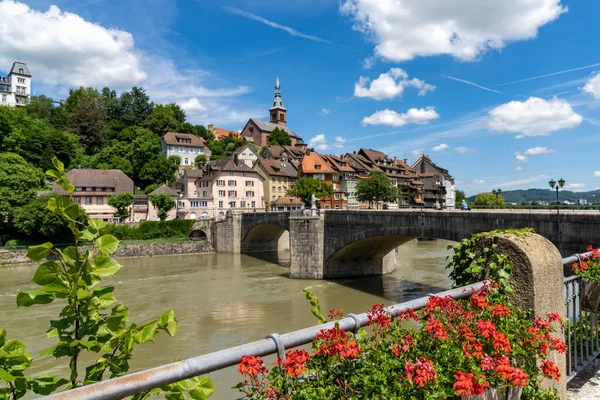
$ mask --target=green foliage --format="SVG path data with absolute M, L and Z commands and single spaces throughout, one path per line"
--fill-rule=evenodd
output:
M 475 197 L 473 203 L 474 206 L 482 206 L 502 208 L 505 206 L 504 198 L 500 195 L 496 196 L 496 195 L 490 192 L 480 193 Z
M 109 234 L 121 240 L 140 240 L 163 239 L 188 238 L 195 220 L 169 220 L 167 221 L 141 221 L 138 226 L 118 225 L 110 224 L 101 230 L 101 234 Z
M 456 190 L 456 194 L 455 195 L 456 199 L 455 200 L 455 204 L 458 206 L 463 203 L 462 202 L 464 199 L 469 205 L 469 201 L 464 192 L 465 191 L 460 190 Z
M 90 87 L 86 88 L 80 87 L 79 89 L 71 90 L 68 98 L 66 101 L 65 108 L 68 112 L 67 125 L 67 129 L 71 132 L 75 133 L 80 138 L 80 142 L 89 154 L 99 149 L 102 141 L 101 134 L 102 129 L 106 121 L 106 112 L 103 106 L 103 98 L 97 90 Z
M 23 159 L 21 156 L 13 153 L 0 153 L 0 223 L 6 218 L 12 218 L 13 213 L 16 208 L 22 206 L 35 197 L 35 192 L 42 187 L 43 176 L 41 172 Z
M 571 268 L 574 274 L 583 278 L 591 281 L 600 282 L 600 251 L 589 246 L 587 250 L 592 252 L 592 257 L 586 257 L 581 259 L 581 262 L 576 262 L 571 265 Z
M 288 133 L 284 130 L 280 128 L 276 127 L 271 133 L 268 138 L 267 143 L 268 146 L 275 145 L 286 145 L 291 146 L 292 142 L 290 137 Z
M 68 379 L 57 380 L 54 376 L 44 376 L 30 381 L 21 372 L 31 364 L 31 357 L 19 341 L 5 341 L 5 332 L 0 330 L 0 380 L 7 385 L 7 389 L 0 388 L 0 398 L 15 400 L 25 395 L 29 389 L 39 394 L 49 394 L 66 383 L 68 389 L 101 381 L 107 376 L 113 378 L 127 373 L 130 368 L 129 362 L 137 345 L 154 341 L 155 336 L 162 331 L 172 337 L 178 329 L 174 310 L 168 310 L 156 319 L 140 324 L 130 322 L 128 308 L 118 303 L 112 286 L 101 286 L 102 280 L 117 273 L 122 266 L 110 256 L 117 250 L 119 240 L 112 235 L 100 233 L 108 225 L 101 220 L 90 219 L 85 225 L 77 220 L 79 208 L 70 197 L 50 197 L 47 207 L 50 212 L 69 221 L 69 227 L 75 239 L 75 245 L 59 250 L 50 242 L 28 248 L 27 257 L 36 262 L 44 260 L 38 268 L 32 280 L 40 287 L 36 290 L 18 293 L 16 300 L 18 307 L 29 307 L 51 303 L 56 301 L 65 304 L 57 319 L 51 320 L 47 334 L 48 338 L 56 338 L 56 343 L 40 354 L 68 360 L 70 375 Z M 184 398 L 184 393 L 193 398 L 207 398 L 214 390 L 208 378 L 193 378 L 165 387 L 167 398 Z M 53 162 L 55 168 L 46 172 L 61 187 L 70 194 L 74 191 L 64 171 L 64 165 L 55 158 Z M 85 368 L 85 375 L 79 376 L 83 369 L 80 365 L 86 352 L 93 357 L 92 363 Z M 80 250 L 79 241 L 89 241 L 93 243 L 94 250 Z M 143 396 L 162 394 L 160 390 L 155 390 Z
M 312 306 L 313 306 L 310 311 L 318 320 L 320 324 L 326 323 L 327 321 L 321 310 L 318 298 L 314 295 L 315 294 L 306 288 L 302 290 L 305 294 L 306 299 L 307 299 Z
M 148 195 L 162 185 L 159 184 L 151 184 L 147 186 L 144 191 L 145 194 Z
M 301 178 L 297 180 L 295 187 L 289 190 L 287 194 L 290 196 L 294 196 L 300 198 L 306 205 L 310 204 L 312 195 L 320 199 L 333 195 L 333 187 L 332 185 L 317 179 L 311 178 Z
M 356 195 L 358 200 L 362 202 L 375 202 L 377 205 L 380 201 L 389 202 L 395 202 L 398 198 L 398 193 L 391 180 L 384 174 L 378 171 L 371 171 L 368 178 L 359 180 L 356 186 Z
M 160 104 L 154 106 L 148 116 L 144 121 L 142 125 L 150 130 L 159 137 L 161 137 L 168 132 L 178 132 L 185 121 L 185 113 L 180 106 L 174 103 L 164 105 Z
M 513 266 L 507 255 L 497 252 L 497 239 L 498 235 L 513 235 L 519 237 L 523 237 L 535 233 L 533 229 L 529 228 L 521 229 L 497 230 L 473 235 L 469 238 L 461 240 L 461 242 L 454 246 L 450 245 L 447 249 L 453 249 L 454 253 L 452 260 L 447 264 L 446 269 L 450 269 L 449 277 L 454 281 L 454 287 L 459 287 L 485 280 L 492 280 L 498 283 L 502 291 L 508 293 L 512 293 L 512 288 L 509 281 Z M 491 247 L 485 244 L 491 240 Z
M 150 201 L 153 206 L 158 210 L 158 216 L 161 221 L 165 221 L 168 217 L 168 212 L 173 209 L 176 205 L 175 201 L 172 197 L 167 194 L 154 194 L 150 196 Z
M 130 207 L 133 203 L 134 199 L 133 195 L 129 193 L 121 193 L 116 195 L 112 196 L 108 199 L 108 205 L 116 209 L 115 217 L 119 217 L 120 221 L 125 221 L 130 215 Z
M 207 158 L 206 156 L 201 154 L 201 155 L 196 156 L 195 161 L 194 159 L 194 164 L 197 166 L 201 166 L 205 164 L 207 160 Z

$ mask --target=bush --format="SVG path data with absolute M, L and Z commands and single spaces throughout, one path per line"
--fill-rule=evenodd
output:
M 173 238 L 188 238 L 195 220 L 170 220 L 168 221 L 146 221 L 140 222 L 139 226 L 117 225 L 109 225 L 102 229 L 102 234 L 110 234 L 121 240 L 143 240 Z

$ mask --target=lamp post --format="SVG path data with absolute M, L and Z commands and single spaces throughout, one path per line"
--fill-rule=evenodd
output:
M 494 194 L 496 199 L 495 200 L 495 204 L 497 207 L 498 203 L 498 198 L 501 194 L 502 193 L 502 189 L 493 189 L 492 192 L 492 194 Z
M 563 187 L 566 183 L 564 179 L 560 178 L 557 182 L 552 179 L 549 181 L 549 185 L 551 188 L 556 190 L 556 201 L 557 221 L 557 225 L 559 238 L 561 234 L 560 229 L 559 204 L 559 189 Z

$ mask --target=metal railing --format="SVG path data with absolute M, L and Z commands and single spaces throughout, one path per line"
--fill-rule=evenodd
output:
M 43 399 L 80 400 L 118 399 L 190 378 L 237 365 L 245 355 L 264 356 L 276 354 L 284 358 L 286 350 L 307 344 L 315 340 L 317 333 L 324 329 L 334 328 L 336 321 L 341 329 L 348 331 L 354 331 L 369 324 L 367 313 L 357 314 L 351 314 L 340 320 L 314 326 L 283 334 L 272 334 L 261 340 L 173 363 L 94 384 L 47 396 Z M 428 300 L 428 296 L 386 307 L 392 315 L 397 315 L 408 309 L 418 310 L 424 308 Z M 473 284 L 436 294 L 438 296 L 451 296 L 457 299 L 468 297 L 474 292 L 485 287 L 483 282 Z
M 577 276 L 571 276 L 564 279 L 565 301 L 565 316 L 568 322 L 565 328 L 565 339 L 567 346 L 566 373 L 567 381 L 569 381 L 596 359 L 600 354 L 600 330 L 598 318 L 598 314 L 584 311 L 582 308 L 582 299 L 581 286 L 582 278 Z M 563 266 L 569 266 L 573 263 L 592 256 L 591 252 L 578 254 L 563 259 Z

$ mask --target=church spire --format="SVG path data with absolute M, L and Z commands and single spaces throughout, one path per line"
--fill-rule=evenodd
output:
M 276 79 L 275 93 L 274 98 L 273 105 L 270 109 L 270 122 L 275 124 L 286 125 L 287 122 L 286 117 L 287 110 L 284 106 L 281 96 L 281 88 L 280 83 L 278 75 Z

